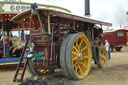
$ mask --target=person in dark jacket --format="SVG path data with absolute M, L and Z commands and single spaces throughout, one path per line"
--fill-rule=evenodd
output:
M 4 43 L 5 55 L 4 57 L 8 57 L 9 58 L 10 57 L 9 50 L 9 39 L 8 35 L 5 35 L 4 38 Z
M 21 40 L 24 41 L 26 40 L 26 37 L 23 30 L 22 29 L 21 36 Z

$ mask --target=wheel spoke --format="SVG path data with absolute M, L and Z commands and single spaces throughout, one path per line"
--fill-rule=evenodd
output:
M 73 56 L 72 58 L 72 62 L 73 61 L 77 60 L 77 56 Z
M 87 49 L 87 46 L 86 46 L 80 50 L 82 51 L 82 52 Z
M 79 64 L 78 67 L 81 74 L 83 74 L 83 72 Z
M 87 65 L 82 62 L 80 62 L 81 65 L 86 69 L 87 69 Z
M 105 56 L 106 54 L 107 53 L 102 54 Z
M 99 59 L 102 61 L 105 59 L 102 57 Z
M 73 65 L 73 67 L 77 67 L 76 66 L 78 63 L 79 62 L 75 62 Z
M 82 39 L 79 45 L 80 48 L 81 46 L 83 42 L 83 41 Z
M 105 60 L 103 60 L 105 59 L 101 60 L 101 64 L 104 65 L 105 64 Z
M 104 55 L 101 55 L 100 58 L 100 60 L 104 60 Z
M 78 75 L 78 69 L 77 65 L 79 64 L 76 64 L 75 69 L 75 71 Z
M 78 49 L 79 52 L 80 49 L 78 43 L 78 39 L 76 39 L 76 45 Z
M 79 52 L 77 48 L 75 48 L 77 47 L 73 45 L 73 47 L 76 51 L 78 53 Z
M 73 51 L 72 50 L 72 54 L 76 56 L 78 56 L 78 53 L 77 53 Z
M 88 59 L 88 56 L 83 56 L 84 59 Z
M 103 56 L 105 55 L 101 54 L 102 57 L 105 57 Z

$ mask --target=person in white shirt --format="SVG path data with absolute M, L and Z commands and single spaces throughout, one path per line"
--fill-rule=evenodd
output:
M 108 60 L 110 60 L 110 49 L 109 51 L 110 47 L 110 43 L 109 45 L 108 40 L 105 40 L 105 48 L 107 52 L 108 56 Z

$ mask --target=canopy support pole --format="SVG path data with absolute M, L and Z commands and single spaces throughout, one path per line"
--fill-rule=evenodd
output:
M 51 34 L 51 31 L 50 28 L 51 30 L 50 25 L 50 15 L 48 15 L 48 34 Z

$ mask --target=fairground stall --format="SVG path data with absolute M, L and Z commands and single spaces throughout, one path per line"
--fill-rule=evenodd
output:
M 29 32 L 28 32 L 29 30 L 29 25 L 27 22 L 26 24 L 27 20 L 28 19 L 24 19 L 24 21 L 23 22 L 19 24 L 15 24 L 11 19 L 17 14 L 27 10 L 31 9 L 30 3 L 20 2 L 6 2 L 0 1 L 0 65 L 4 66 L 7 65 L 18 64 L 19 62 L 19 58 L 21 53 L 24 46 L 25 41 L 22 41 L 20 35 L 21 37 L 21 31 L 27 31 L 27 35 Z M 69 10 L 64 8 L 50 5 L 40 4 L 36 4 L 41 8 L 47 8 L 55 10 L 59 10 L 67 12 L 71 12 Z M 5 49 L 6 49 L 4 45 L 5 45 L 5 40 L 3 39 L 7 38 L 4 36 L 8 36 L 9 51 L 9 55 L 10 55 L 8 58 L 6 51 L 5 53 Z

